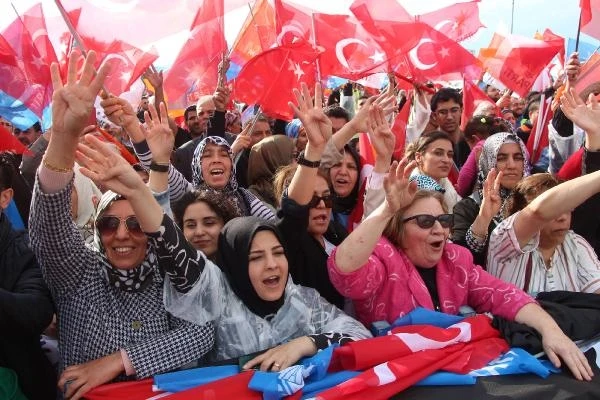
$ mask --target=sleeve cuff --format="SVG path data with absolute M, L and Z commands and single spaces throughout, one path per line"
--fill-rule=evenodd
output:
M 136 372 L 130 359 L 125 349 L 120 349 L 121 358 L 122 360 L 125 371 L 126 376 L 131 376 L 136 374 Z
M 368 181 L 368 189 L 372 189 L 377 190 L 382 188 L 384 179 L 387 174 L 385 173 L 381 173 L 374 171 L 372 171 Z

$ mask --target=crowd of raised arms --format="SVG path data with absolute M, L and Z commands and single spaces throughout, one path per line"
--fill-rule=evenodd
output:
M 125 99 L 108 95 L 101 90 L 109 67 L 94 68 L 95 52 L 83 56 L 76 50 L 71 53 L 65 78 L 53 63 L 52 127 L 42 135 L 38 125 L 11 133 L 30 149 L 21 156 L 0 152 L 0 318 L 4 331 L 0 347 L 0 365 L 14 371 L 21 391 L 30 399 L 79 398 L 98 386 L 117 381 L 142 379 L 188 366 L 212 365 L 249 356 L 242 367 L 279 372 L 328 347 L 371 338 L 373 322 L 393 322 L 419 307 L 457 315 L 464 306 L 533 328 L 541 338 L 545 354 L 555 366 L 565 366 L 577 380 L 590 380 L 594 374 L 583 353 L 535 298 L 542 292 L 600 293 L 600 193 L 600 108 L 594 95 L 583 100 L 573 88 L 581 66 L 575 53 L 566 62 L 566 90 L 555 96 L 549 148 L 533 163 L 525 144 L 538 117 L 540 92 L 519 99 L 487 86 L 488 101 L 479 106 L 461 131 L 462 96 L 460 90 L 444 87 L 414 93 L 419 123 L 407 126 L 403 157 L 394 156 L 398 138 L 389 125 L 405 101 L 391 79 L 387 89 L 373 95 L 357 95 L 358 86 L 348 83 L 325 99 L 320 86 L 294 88 L 293 121 L 275 121 L 258 112 L 242 124 L 238 106 L 224 84 L 184 111 L 185 129 L 174 124 L 163 101 L 161 72 L 146 72 L 154 89 L 153 98 L 144 98 L 137 112 Z M 88 123 L 97 97 L 113 137 L 108 139 Z M 367 133 L 371 149 L 357 145 L 361 133 Z M 366 151 L 372 151 L 375 160 L 368 164 Z

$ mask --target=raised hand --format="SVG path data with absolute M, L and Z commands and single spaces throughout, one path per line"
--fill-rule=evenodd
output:
M 222 112 L 226 111 L 226 108 L 230 98 L 231 92 L 229 88 L 225 86 L 218 86 L 213 96 L 213 99 L 215 106 L 216 111 L 220 111 Z
M 292 90 L 295 96 L 298 104 L 297 106 L 291 102 L 288 103 L 296 115 L 301 121 L 306 131 L 309 145 L 314 148 L 322 151 L 332 134 L 332 127 L 331 122 L 325 114 L 321 105 L 322 94 L 321 93 L 321 85 L 317 83 L 315 86 L 315 94 L 314 101 L 311 97 L 307 85 L 303 82 L 301 86 L 302 92 L 295 88 Z
M 251 143 L 250 130 L 253 129 L 252 123 L 247 123 L 240 134 L 238 134 L 231 147 L 231 149 L 234 155 L 248 148 Z
M 500 196 L 500 183 L 503 175 L 503 171 L 497 172 L 495 168 L 492 168 L 489 172 L 483 184 L 483 197 L 479 213 L 484 219 L 491 221 L 497 214 L 499 212 L 502 205 L 502 200 Z
M 142 131 L 145 137 L 147 143 L 152 154 L 153 161 L 160 164 L 168 164 L 170 159 L 175 140 L 173 133 L 169 126 L 168 116 L 165 104 L 162 101 L 159 106 L 160 110 L 160 118 L 154 105 L 149 104 L 148 111 L 144 112 L 146 126 L 142 125 Z
M 111 96 L 103 99 L 100 104 L 103 108 L 108 119 L 115 124 L 124 128 L 127 132 L 139 125 L 139 121 L 133 108 L 129 102 L 124 99 L 117 97 Z
M 587 104 L 580 98 L 575 89 L 572 87 L 564 91 L 561 97 L 561 108 L 565 115 L 574 123 L 583 129 L 589 134 L 600 134 L 600 107 L 593 93 L 590 94 Z
M 155 89 L 160 88 L 163 86 L 163 72 L 161 71 L 156 71 L 151 68 L 150 68 L 143 74 L 143 78 L 147 79 L 149 82 Z
M 369 98 L 362 107 L 355 115 L 349 123 L 351 124 L 356 132 L 367 132 L 369 129 L 369 110 L 371 105 L 376 105 L 382 108 L 385 118 L 391 114 L 396 110 L 394 91 L 388 91 L 378 96 Z
M 565 65 L 564 72 L 566 75 L 569 86 L 573 85 L 577 80 L 581 69 L 581 65 L 578 57 L 578 53 L 574 51 L 570 56 Z
M 395 148 L 396 138 L 392 132 L 390 126 L 385 117 L 384 112 L 382 107 L 376 104 L 374 104 L 369 107 L 369 130 L 371 142 L 375 150 L 377 158 L 385 161 L 388 165 L 391 160 L 393 152 Z
M 96 53 L 91 50 L 85 60 L 83 70 L 79 80 L 77 80 L 77 63 L 82 54 L 75 50 L 70 54 L 66 84 L 64 85 L 60 75 L 58 63 L 51 64 L 51 74 L 54 91 L 52 101 L 53 132 L 54 136 L 67 135 L 77 140 L 80 133 L 87 124 L 90 114 L 94 109 L 94 101 L 101 89 L 108 72 L 108 67 L 105 63 L 95 76 L 94 64 L 96 59 Z
M 226 79 L 226 74 L 230 66 L 230 60 L 228 56 L 224 53 L 220 62 L 218 66 L 218 80 L 217 87 L 225 87 Z
M 119 194 L 129 198 L 141 188 L 146 187 L 141 178 L 128 162 L 119 154 L 115 152 L 104 142 L 89 134 L 85 136 L 85 143 L 79 143 L 76 155 L 76 160 L 82 166 L 80 172 L 85 176 L 111 190 Z
M 394 161 L 391 166 L 388 175 L 384 179 L 384 187 L 386 194 L 386 201 L 385 203 L 388 214 L 392 215 L 401 209 L 411 204 L 417 191 L 417 181 L 410 182 L 409 178 L 411 172 L 416 166 L 416 160 L 408 162 L 408 158 L 403 158 L 399 163 Z

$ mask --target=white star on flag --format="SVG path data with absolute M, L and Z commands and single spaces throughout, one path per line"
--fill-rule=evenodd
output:
M 120 78 L 124 83 L 128 83 L 131 79 L 132 75 L 132 73 L 131 71 L 127 71 L 122 73 Z
M 442 47 L 438 53 L 442 58 L 446 58 L 449 57 L 450 53 L 448 48 Z
M 182 78 L 185 82 L 189 84 L 193 84 L 199 80 L 203 76 L 203 72 L 204 72 L 200 66 L 200 65 L 195 63 L 190 66 L 191 67 L 186 68 L 186 72 L 185 76 L 182 76 Z
M 380 52 L 377 49 L 374 54 L 369 57 L 369 58 L 373 60 L 374 63 L 383 62 L 385 54 Z
M 303 74 L 304 75 L 305 74 L 301 67 L 299 63 L 294 63 L 290 60 L 288 59 L 289 65 L 290 63 L 288 70 L 293 71 L 297 78 L 297 81 L 299 81 Z
M 43 60 L 40 56 L 36 55 L 34 55 L 31 64 L 35 65 L 38 70 L 42 69 L 41 68 L 44 64 Z

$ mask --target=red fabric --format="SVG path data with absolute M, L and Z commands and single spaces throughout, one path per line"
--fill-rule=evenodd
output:
M 198 11 L 190 29 L 189 38 L 179 53 L 173 65 L 166 74 L 164 85 L 166 93 L 169 99 L 175 100 L 179 98 L 189 90 L 194 90 L 202 94 L 212 94 L 216 88 L 218 80 L 218 65 L 222 59 L 223 53 L 227 51 L 227 45 L 224 34 L 224 5 L 223 0 L 206 0 Z
M 275 16 L 277 36 L 276 42 L 280 45 L 288 45 L 296 43 L 300 41 L 311 41 L 312 29 L 312 20 L 311 16 L 312 10 L 298 6 L 293 6 L 284 2 L 284 0 L 275 0 Z
M 581 16 L 580 30 L 584 33 L 597 39 L 600 39 L 600 0 L 580 0 Z
M 21 17 L 24 25 L 31 36 L 35 47 L 38 51 L 40 55 L 49 66 L 53 62 L 58 62 L 54 48 L 49 38 L 44 17 L 44 15 L 41 3 L 38 3 L 24 13 Z
M 24 27 L 20 19 L 15 19 L 2 33 L 0 41 L 0 89 L 12 97 L 21 101 L 40 118 L 44 108 L 50 103 L 52 94 L 52 87 L 49 67 L 44 61 L 40 54 L 34 46 L 33 41 L 28 31 Z
M 328 76 L 333 75 L 353 80 L 357 80 L 373 73 L 380 72 L 387 72 L 386 55 L 378 44 L 353 16 L 345 15 L 334 15 L 315 13 L 314 17 L 316 40 L 318 45 L 324 48 L 324 52 L 320 55 L 320 65 L 322 76 Z
M 467 79 L 463 79 L 463 108 L 461 120 L 461 125 L 460 129 L 463 130 L 465 129 L 466 125 L 469 121 L 474 115 L 473 114 L 478 104 L 482 101 L 486 101 L 493 102 L 486 93 L 485 93 L 476 85 L 472 81 Z
M 121 155 L 129 164 L 133 165 L 139 162 L 137 158 L 130 152 L 129 152 L 125 146 L 112 135 L 101 128 L 97 126 L 97 129 L 101 134 L 105 140 L 115 145 L 118 149 Z
M 552 39 L 550 41 L 538 40 L 515 35 L 503 36 L 495 33 L 489 46 L 480 50 L 479 57 L 490 74 L 522 97 L 526 96 L 540 74 L 556 54 L 563 50 L 563 45 Z
M 30 150 L 25 146 L 13 135 L 3 126 L 0 126 L 0 151 L 8 151 L 12 152 L 16 154 L 32 154 Z
M 557 175 L 558 178 L 564 180 L 569 180 L 581 176 L 583 164 L 584 149 L 582 146 L 578 151 L 571 155 L 563 165 L 559 171 Z
M 481 27 L 485 27 L 481 22 L 479 18 L 479 11 L 478 6 L 479 0 L 464 2 L 455 4 L 421 15 L 415 17 L 444 34 L 449 38 L 458 42 L 467 39 L 476 33 Z
M 242 372 L 242 373 L 194 388 L 166 396 L 162 399 L 175 400 L 179 400 L 218 399 L 235 399 L 262 400 L 262 393 L 249 389 L 248 385 L 255 371 Z
M 461 45 L 443 34 L 424 24 L 424 33 L 418 43 L 409 51 L 407 56 L 399 60 L 394 67 L 394 71 L 399 74 L 410 77 L 418 81 L 437 80 L 441 79 L 447 80 L 467 78 L 473 80 L 478 79 L 481 75 L 482 70 L 480 61 Z
M 555 34 L 550 29 L 546 28 L 542 35 L 542 40 L 548 43 L 551 43 L 560 47 L 561 49 L 558 54 L 558 60 L 561 67 L 565 64 L 565 38 Z
M 153 379 L 150 378 L 142 380 L 138 381 L 122 382 L 102 385 L 93 389 L 83 397 L 88 400 L 146 400 L 163 392 L 152 392 Z
M 232 51 L 230 56 L 231 60 L 241 66 L 255 56 L 268 49 L 276 42 L 275 10 L 268 0 L 258 0 L 254 5 L 252 9 L 252 13 L 249 13 L 232 47 Z
M 391 129 L 394 134 L 396 139 L 395 144 L 395 148 L 393 154 L 393 159 L 399 160 L 403 158 L 405 148 L 406 140 L 406 127 L 408 123 L 408 119 L 410 114 L 412 105 L 413 97 L 410 92 L 407 95 L 407 100 L 401 110 L 396 116 L 393 123 Z
M 589 87 L 595 84 L 600 81 L 600 53 L 596 52 L 584 63 L 582 67 L 576 83 L 575 88 L 578 93 L 589 92 Z
M 551 104 L 544 104 L 540 103 L 539 115 L 529 135 L 526 145 L 530 158 L 530 164 L 535 164 L 539 160 L 541 153 L 544 148 L 549 146 L 548 123 L 553 119 L 553 114 L 552 109 L 548 110 L 546 118 L 544 118 L 545 111 Z M 534 148 L 535 144 L 536 131 L 539 124 L 541 124 L 541 129 L 540 136 L 537 148 Z
M 291 89 L 299 87 L 301 82 L 306 83 L 309 88 L 313 88 L 316 81 L 316 72 L 315 61 L 318 56 L 318 52 L 304 42 L 296 45 L 287 47 L 278 47 L 264 52 L 250 60 L 242 69 L 236 79 L 234 88 L 237 99 L 248 104 L 260 104 L 263 112 L 270 116 L 290 121 L 293 117 L 293 113 L 288 105 L 288 101 L 295 101 Z

